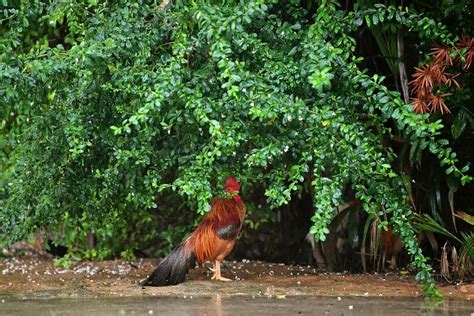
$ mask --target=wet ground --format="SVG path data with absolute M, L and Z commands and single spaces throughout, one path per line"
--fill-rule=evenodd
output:
M 362 298 L 346 297 L 342 298 L 330 297 L 298 297 L 276 298 L 224 297 L 215 293 L 213 297 L 183 298 L 170 297 L 124 298 L 103 297 L 99 298 L 12 300 L 4 300 L 0 305 L 0 315 L 154 315 L 253 315 L 257 313 L 261 315 L 363 315 L 367 316 L 376 315 L 466 315 L 470 316 L 474 311 L 474 302 L 464 301 L 446 301 L 437 307 L 426 307 L 422 301 L 416 299 L 386 298 Z
M 196 315 L 227 315 L 255 313 L 285 315 L 291 314 L 322 315 L 409 315 L 413 314 L 474 315 L 474 283 L 451 284 L 438 283 L 447 300 L 435 310 L 428 310 L 423 304 L 419 285 L 411 274 L 401 271 L 388 273 L 368 274 L 326 273 L 309 266 L 299 266 L 243 260 L 224 262 L 222 272 L 225 277 L 232 278 L 234 282 L 222 282 L 210 281 L 211 272 L 205 267 L 200 267 L 190 272 L 186 283 L 169 287 L 140 287 L 137 282 L 146 277 L 154 268 L 158 260 L 150 259 L 127 261 L 119 260 L 95 262 L 81 261 L 69 269 L 55 267 L 51 258 L 37 257 L 16 257 L 12 258 L 0 258 L 0 315 L 11 314 L 83 315 L 88 313 L 95 315 L 151 314 Z

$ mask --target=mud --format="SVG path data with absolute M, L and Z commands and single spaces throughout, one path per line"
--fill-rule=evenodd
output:
M 70 269 L 55 267 L 51 258 L 33 257 L 18 257 L 16 258 L 0 258 L 0 300 L 57 298 L 86 298 L 121 297 L 150 298 L 157 297 L 197 299 L 213 297 L 218 294 L 221 298 L 244 297 L 258 299 L 277 299 L 327 297 L 332 300 L 345 297 L 378 298 L 421 299 L 420 287 L 412 275 L 402 272 L 362 274 L 330 273 L 321 272 L 309 266 L 298 266 L 250 261 L 224 262 L 222 270 L 223 275 L 234 280 L 230 282 L 210 281 L 211 273 L 206 267 L 200 267 L 190 272 L 186 283 L 168 287 L 140 287 L 138 281 L 145 278 L 154 268 L 159 260 L 147 259 L 128 261 L 119 260 L 95 262 L 84 261 L 77 263 Z M 447 299 L 464 300 L 468 304 L 474 301 L 474 284 L 461 283 L 452 285 L 440 282 L 438 286 Z

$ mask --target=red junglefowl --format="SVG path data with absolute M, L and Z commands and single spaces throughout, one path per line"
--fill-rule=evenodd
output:
M 384 267 L 386 257 L 391 256 L 390 262 L 389 269 L 395 270 L 397 267 L 397 258 L 400 253 L 402 249 L 402 245 L 399 239 L 393 232 L 393 227 L 389 223 L 387 231 L 382 230 L 382 237 L 381 235 L 382 241 L 383 257 L 382 261 Z
M 239 194 L 240 186 L 235 178 L 226 178 L 225 191 L 232 196 L 229 198 L 215 198 L 212 202 L 211 209 L 205 216 L 193 233 L 160 262 L 158 266 L 148 278 L 141 282 L 142 285 L 163 286 L 179 284 L 185 281 L 185 277 L 189 269 L 194 267 L 196 262 L 201 265 L 206 261 L 212 261 L 214 274 L 211 280 L 227 281 L 231 281 L 221 276 L 221 269 L 220 264 L 233 248 L 236 238 L 241 230 L 244 219 L 246 208 Z

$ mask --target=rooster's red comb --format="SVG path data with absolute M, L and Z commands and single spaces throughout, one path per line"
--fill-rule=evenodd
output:
M 240 188 L 240 185 L 236 178 L 230 177 L 229 176 L 226 180 L 226 185 L 225 183 L 226 188 L 231 188 L 236 189 L 237 192 Z

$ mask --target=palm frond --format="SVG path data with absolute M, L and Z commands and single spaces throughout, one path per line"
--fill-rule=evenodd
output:
M 471 225 L 474 225 L 474 216 L 461 211 L 459 211 L 454 213 L 455 216 L 463 220 Z
M 471 261 L 469 262 L 474 264 L 474 232 L 468 233 L 463 233 L 465 232 L 461 233 L 462 238 L 462 243 L 461 258 L 467 258 Z
M 415 224 L 414 222 L 415 227 L 421 230 L 429 231 L 435 233 L 441 234 L 449 238 L 454 240 L 459 243 L 462 244 L 462 240 L 460 239 L 440 224 L 433 218 L 430 216 L 426 214 L 418 215 L 420 214 L 415 214 Z

